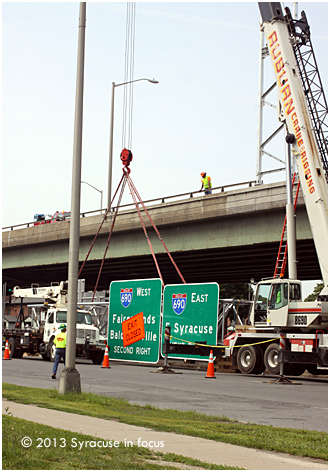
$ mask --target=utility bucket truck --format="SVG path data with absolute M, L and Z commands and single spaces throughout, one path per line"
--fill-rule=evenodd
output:
M 3 334 L 8 341 L 10 357 L 21 358 L 25 352 L 31 354 L 40 353 L 44 360 L 51 360 L 53 363 L 55 359 L 55 346 L 53 341 L 58 329 L 60 325 L 67 322 L 67 304 L 68 282 L 61 282 L 60 284 L 43 287 L 35 285 L 27 289 L 22 289 L 18 286 L 14 287 L 12 297 L 14 299 L 21 299 L 21 304 L 25 297 L 29 298 L 44 299 L 45 312 L 39 318 L 34 316 L 32 326 L 25 326 L 23 313 L 21 308 L 16 325 L 15 329 L 4 329 Z M 98 328 L 93 325 L 92 320 L 92 316 L 89 311 L 77 309 L 77 314 L 76 337 L 76 356 L 90 358 L 94 364 L 101 364 L 103 359 L 106 339 L 100 335 Z
M 173 357 L 177 354 L 209 355 L 211 348 L 215 356 L 231 359 L 233 366 L 237 366 L 241 372 L 248 374 L 261 374 L 265 369 L 272 374 L 279 374 L 283 363 L 282 373 L 289 375 L 301 375 L 306 369 L 313 374 L 328 374 L 328 194 L 327 127 L 325 120 L 327 113 L 327 106 L 310 39 L 310 31 L 304 11 L 300 20 L 293 20 L 289 8 L 283 14 L 281 3 L 272 3 L 260 2 L 259 6 L 262 19 L 261 29 L 264 33 L 275 76 L 278 93 L 279 119 L 284 122 L 287 133 L 286 141 L 290 147 L 287 160 L 287 179 L 288 199 L 287 210 L 288 228 L 289 278 L 274 278 L 260 281 L 257 285 L 254 299 L 247 324 L 235 326 L 235 331 L 221 341 L 223 346 L 209 346 L 198 343 L 187 345 L 172 344 L 167 336 L 165 344 L 165 353 Z M 290 157 L 292 152 L 295 158 L 302 191 L 318 258 L 324 284 L 324 288 L 316 302 L 302 302 L 301 282 L 297 278 L 295 267 L 295 231 L 293 219 L 290 170 L 291 166 Z

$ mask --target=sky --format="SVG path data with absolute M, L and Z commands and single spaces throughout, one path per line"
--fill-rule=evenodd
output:
M 256 180 L 259 62 L 260 15 L 257 2 L 136 2 L 135 22 L 134 79 L 147 78 L 158 80 L 158 84 L 141 81 L 134 84 L 131 177 L 143 200 L 169 196 L 199 190 L 202 170 L 211 176 L 213 187 Z M 71 204 L 73 141 L 77 63 L 79 2 L 2 2 L 2 227 L 31 222 L 36 213 L 52 214 L 56 211 L 69 211 Z M 103 207 L 107 206 L 111 87 L 112 82 L 118 84 L 124 81 L 126 24 L 126 2 L 87 2 L 86 22 L 82 167 L 81 179 L 103 192 Z M 313 45 L 326 94 L 328 81 L 328 2 L 300 2 L 298 12 L 305 11 L 311 28 Z M 122 175 L 120 153 L 123 147 L 123 85 L 115 89 L 113 168 L 112 189 L 116 189 Z M 81 194 L 81 213 L 100 208 L 101 193 L 82 183 Z M 265 129 L 277 124 L 276 113 L 270 109 L 265 118 Z M 265 88 L 274 81 L 269 61 L 265 76 Z M 263 178 L 266 182 L 286 179 L 283 172 Z M 277 167 L 277 163 L 270 159 L 263 164 L 265 168 Z M 122 203 L 131 203 L 131 197 L 126 189 Z M 283 137 L 277 145 L 279 153 L 284 153 Z

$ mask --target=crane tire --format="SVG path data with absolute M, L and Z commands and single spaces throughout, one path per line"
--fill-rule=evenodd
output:
M 264 358 L 265 367 L 269 374 L 276 375 L 278 375 L 280 371 L 280 367 L 278 361 L 279 344 L 275 343 L 271 343 L 266 349 L 265 351 Z
M 318 364 L 308 364 L 306 367 L 308 372 L 313 375 L 328 375 L 328 369 L 319 369 L 317 365 Z
M 249 374 L 259 374 L 264 371 L 263 354 L 261 348 L 258 346 L 242 346 L 238 352 L 237 358 L 237 362 L 239 369 L 242 373 Z
M 300 376 L 304 373 L 306 369 L 306 365 L 304 364 L 300 364 L 296 363 L 298 364 L 289 364 L 287 365 L 284 371 L 286 375 L 293 376 Z

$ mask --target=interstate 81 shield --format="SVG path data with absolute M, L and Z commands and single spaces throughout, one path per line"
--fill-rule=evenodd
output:
M 219 285 L 216 283 L 207 283 L 203 284 L 194 284 L 166 285 L 164 289 L 162 341 L 162 346 L 165 341 L 164 333 L 166 325 L 171 327 L 171 343 L 183 344 L 196 343 L 206 343 L 209 345 L 217 345 L 217 339 L 218 317 L 219 293 Z M 207 357 L 189 355 L 185 354 L 169 354 L 169 358 L 182 358 L 199 360 L 203 359 L 207 359 Z

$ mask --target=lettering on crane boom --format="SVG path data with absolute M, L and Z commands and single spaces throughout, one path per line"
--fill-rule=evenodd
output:
M 312 195 L 315 191 L 315 189 L 306 150 L 301 131 L 301 124 L 298 119 L 297 113 L 295 110 L 295 104 L 292 95 L 288 76 L 285 69 L 285 65 L 276 31 L 274 30 L 267 38 L 269 51 L 273 62 L 280 91 L 282 98 L 284 108 L 287 116 L 291 115 L 292 124 L 300 154 L 301 163 L 304 170 L 304 176 L 307 183 L 308 192 Z

